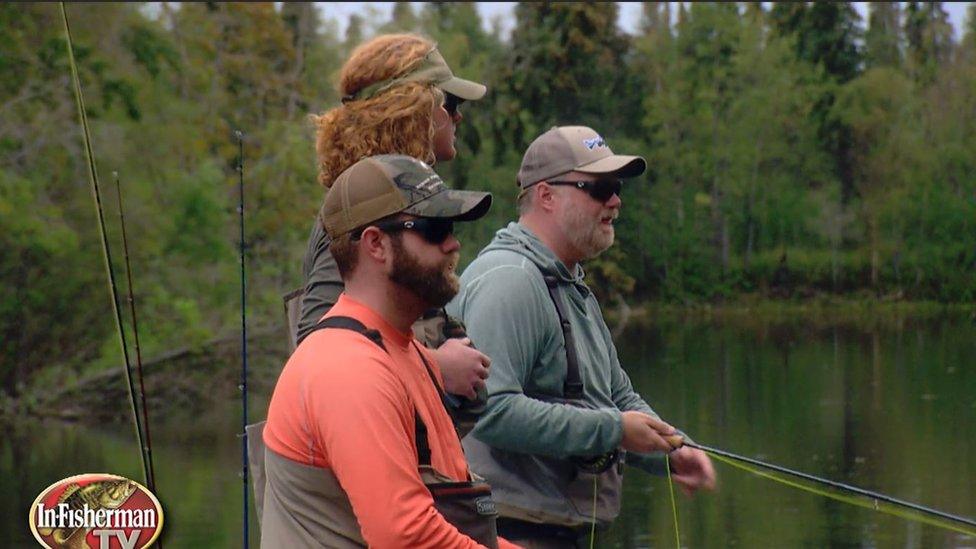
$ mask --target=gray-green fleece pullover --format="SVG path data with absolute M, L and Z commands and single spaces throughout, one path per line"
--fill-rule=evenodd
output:
M 658 416 L 636 392 L 618 360 L 617 353 L 595 297 L 583 281 L 584 273 L 579 265 L 572 273 L 530 230 L 515 222 L 498 231 L 495 237 L 461 275 L 461 291 L 447 307 L 448 313 L 462 319 L 474 344 L 492 360 L 488 382 L 488 409 L 464 443 L 472 470 L 488 479 L 503 515 L 513 515 L 505 511 L 545 506 L 544 514 L 515 512 L 519 517 L 575 525 L 588 523 L 593 509 L 580 509 L 569 501 L 576 489 L 566 486 L 575 480 L 566 457 L 601 455 L 619 446 L 622 436 L 621 411 L 636 410 Z M 538 400 L 537 396 L 561 397 L 567 370 L 566 351 L 556 309 L 549 295 L 543 275 L 555 275 L 560 281 L 558 288 L 575 339 L 585 399 L 594 409 Z M 652 456 L 629 455 L 627 461 L 655 473 L 663 473 L 663 454 Z M 607 505 L 615 507 L 597 515 L 606 521 L 619 511 L 619 494 L 608 494 Z M 592 479 L 587 492 L 592 506 Z

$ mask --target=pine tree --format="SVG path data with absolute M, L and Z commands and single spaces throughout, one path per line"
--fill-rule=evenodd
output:
M 859 73 L 861 65 L 861 51 L 858 45 L 861 34 L 859 23 L 860 18 L 850 2 L 833 2 L 795 3 L 777 2 L 771 11 L 771 20 L 777 34 L 794 40 L 797 58 L 823 68 L 825 87 L 820 99 L 811 114 L 816 122 L 822 146 L 834 158 L 834 171 L 839 182 L 842 200 L 846 204 L 855 196 L 855 185 L 853 180 L 852 137 L 850 129 L 829 114 L 835 99 L 835 86 L 848 82 Z
M 905 13 L 905 33 L 908 45 L 908 56 L 911 72 L 919 83 L 926 85 L 933 81 L 940 67 L 948 62 L 953 48 L 953 32 L 947 13 L 940 2 L 908 2 Z
M 417 32 L 419 29 L 419 21 L 409 1 L 395 1 L 393 7 L 390 21 L 379 29 L 381 33 Z
M 512 35 L 510 60 L 500 82 L 500 90 L 518 104 L 509 106 L 501 126 L 516 150 L 523 150 L 530 140 L 553 125 L 566 124 L 589 125 L 611 135 L 626 131 L 635 125 L 634 117 L 620 105 L 627 92 L 621 70 L 629 43 L 617 26 L 618 6 L 614 3 L 543 3 L 521 2 L 515 8 L 516 26 Z
M 882 66 L 897 67 L 901 66 L 901 40 L 900 9 L 898 3 L 888 2 L 870 2 L 869 7 L 869 25 L 865 38 L 865 56 L 867 66 L 872 67 Z
M 352 14 L 349 18 L 346 29 L 343 50 L 346 58 L 352 51 L 352 50 L 363 42 L 365 38 L 364 21 L 363 17 L 358 14 Z

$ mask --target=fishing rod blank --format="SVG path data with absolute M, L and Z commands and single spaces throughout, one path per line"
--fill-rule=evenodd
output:
M 707 453 L 771 470 L 780 473 L 827 486 L 840 491 L 845 491 L 878 501 L 909 509 L 919 513 L 936 517 L 949 521 L 976 527 L 976 521 L 969 518 L 951 514 L 943 511 L 854 486 L 794 470 L 788 468 L 739 455 L 723 450 L 692 442 L 681 439 L 677 447 L 682 445 L 701 450 Z M 966 530 L 968 534 L 974 535 L 973 531 Z
M 145 437 L 145 446 L 143 450 L 147 458 L 149 473 L 147 481 L 150 490 L 155 494 L 156 490 L 151 438 L 143 370 L 134 292 L 124 216 L 124 210 L 120 183 L 118 172 L 114 170 L 113 174 L 116 185 L 124 262 L 127 279 L 128 298 L 136 356 L 136 362 Z
M 247 549 L 249 544 L 248 489 L 248 437 L 247 433 L 248 417 L 248 409 L 247 374 L 248 368 L 247 355 L 246 308 L 245 244 L 244 203 L 244 165 L 243 132 L 237 129 L 234 134 L 238 141 L 239 151 L 237 168 L 239 179 L 239 203 L 238 207 L 240 235 L 240 270 L 241 292 L 241 329 L 242 367 L 239 388 L 242 395 L 242 469 L 243 491 L 243 547 Z
M 99 188 L 97 170 L 91 142 L 90 130 L 86 113 L 80 81 L 74 55 L 70 30 L 64 2 L 60 2 L 60 9 L 65 34 L 69 65 L 71 70 L 76 100 L 85 146 L 89 178 L 96 209 L 104 261 L 117 329 L 125 365 L 124 371 L 129 393 L 130 400 L 145 481 L 147 486 L 152 475 L 145 450 L 141 423 L 138 416 L 136 398 L 131 373 L 131 363 L 125 338 L 122 321 L 121 306 L 119 302 L 109 246 Z

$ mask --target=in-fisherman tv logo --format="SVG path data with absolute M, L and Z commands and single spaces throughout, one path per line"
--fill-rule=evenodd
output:
M 88 473 L 67 478 L 53 484 L 40 493 L 30 509 L 29 522 L 32 533 L 43 547 L 74 549 L 142 549 L 148 547 L 159 537 L 163 523 L 162 507 L 156 496 L 139 483 L 117 475 L 97 473 Z

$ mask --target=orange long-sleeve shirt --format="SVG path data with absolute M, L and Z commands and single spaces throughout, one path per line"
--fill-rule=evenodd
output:
M 296 350 L 281 372 L 271 401 L 264 436 L 265 444 L 273 451 L 298 463 L 330 469 L 347 493 L 365 540 L 371 547 L 464 548 L 481 546 L 462 534 L 436 511 L 431 495 L 419 476 L 415 435 L 415 409 L 427 428 L 433 468 L 456 481 L 469 481 L 468 469 L 456 432 L 418 353 L 422 352 L 442 385 L 439 369 L 427 350 L 413 342 L 412 334 L 400 332 L 369 308 L 343 293 L 327 316 L 348 316 L 380 331 L 387 353 L 360 334 L 344 329 L 320 330 L 309 335 Z M 514 547 L 501 539 L 501 547 Z

